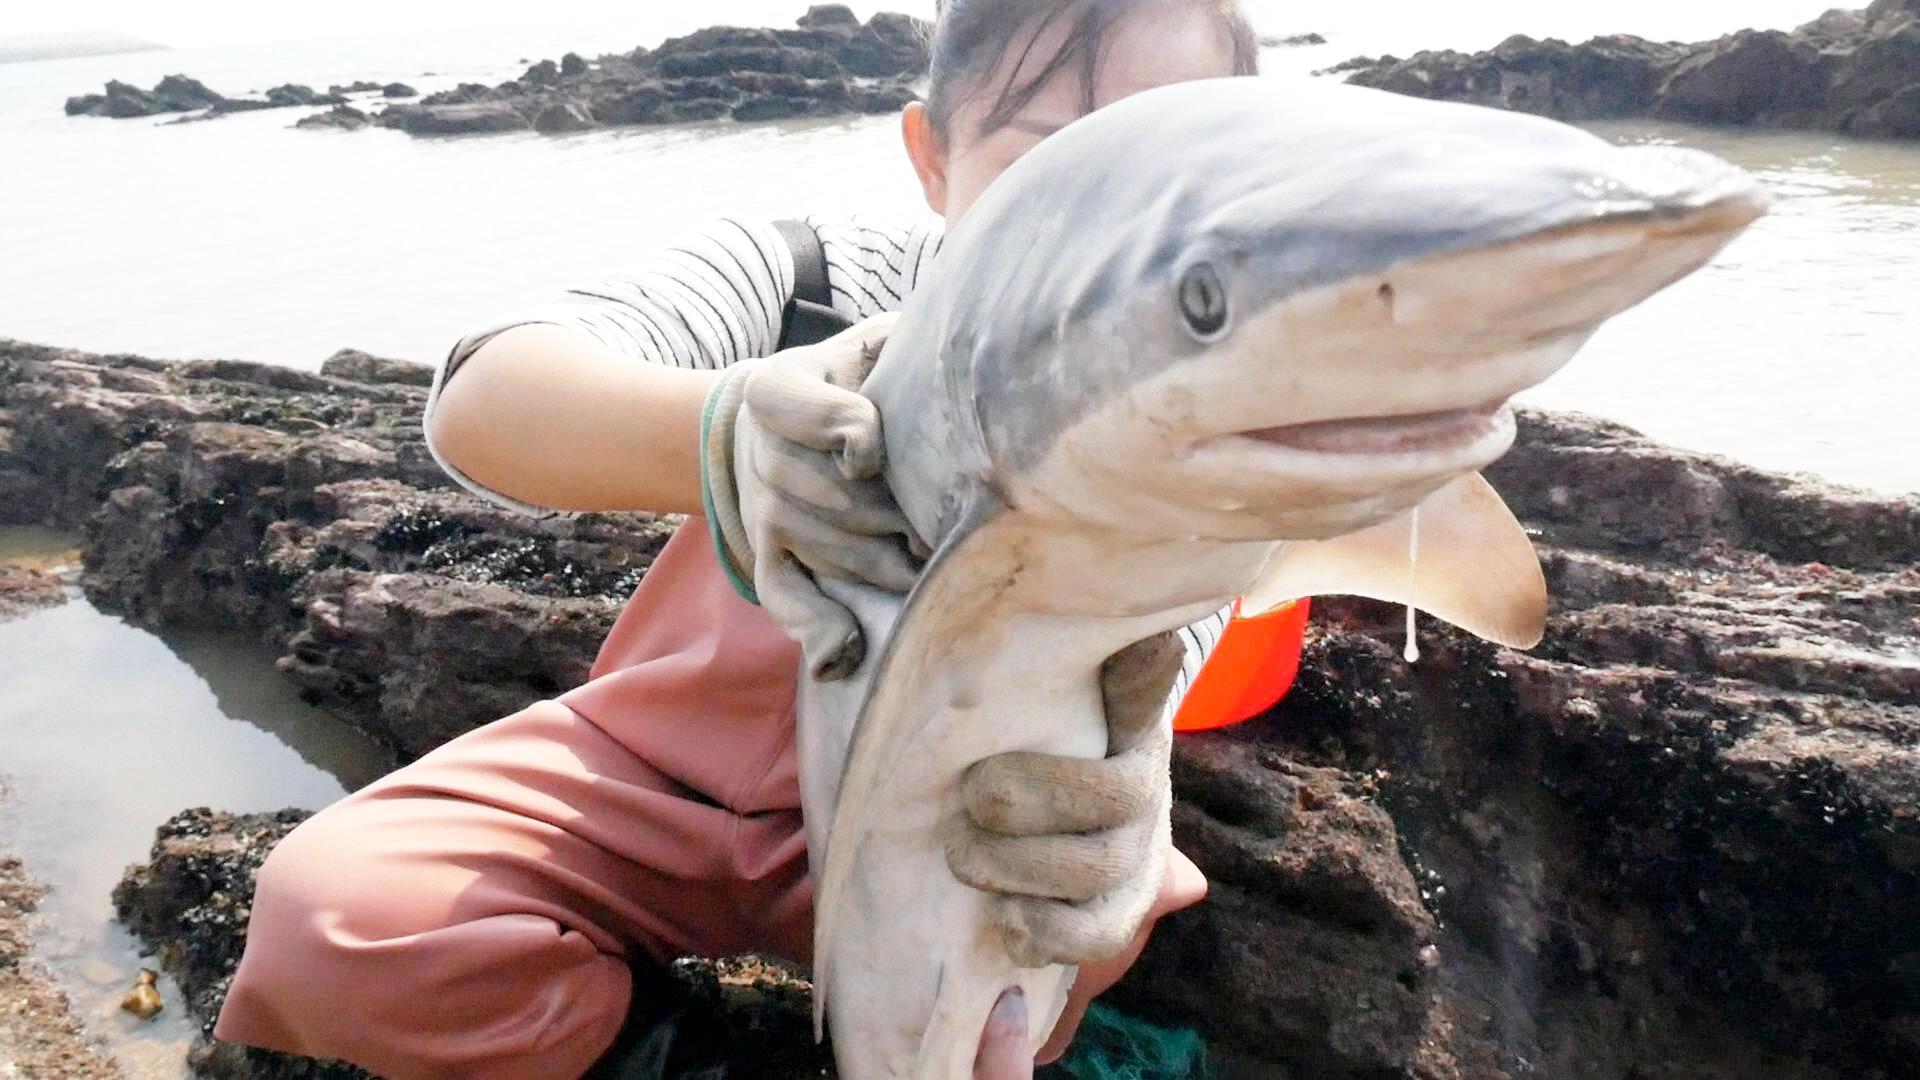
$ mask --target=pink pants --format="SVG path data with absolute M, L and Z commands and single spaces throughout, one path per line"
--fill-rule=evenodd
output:
M 261 868 L 245 952 L 214 1034 L 224 1040 L 350 1061 L 389 1077 L 556 1078 L 579 1076 L 611 1045 L 628 1012 L 634 950 L 657 959 L 763 951 L 805 961 L 811 947 L 811 903 L 793 741 L 798 651 L 765 613 L 741 600 L 726 583 L 697 518 L 670 541 L 603 646 L 588 685 L 467 734 L 313 817 L 287 837 Z

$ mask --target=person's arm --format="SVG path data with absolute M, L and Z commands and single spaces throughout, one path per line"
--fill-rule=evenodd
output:
M 439 458 L 479 486 L 525 504 L 564 511 L 645 510 L 668 513 L 701 512 L 699 433 L 703 405 L 718 375 L 717 370 L 688 370 L 655 363 L 639 363 L 575 327 L 530 323 L 506 330 L 475 351 L 447 382 L 427 420 L 429 437 Z
M 745 359 L 768 356 L 778 348 L 782 317 L 794 287 L 792 255 L 772 226 L 726 220 L 641 259 L 628 273 L 573 290 L 503 326 L 462 340 L 447 357 L 426 412 L 428 446 L 449 473 L 473 490 L 515 508 L 531 511 L 650 510 L 660 512 L 700 511 L 699 436 L 703 405 L 720 370 Z

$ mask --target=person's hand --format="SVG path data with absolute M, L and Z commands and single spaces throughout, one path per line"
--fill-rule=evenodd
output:
M 1145 920 L 1127 947 L 1110 959 L 1082 966 L 1069 994 L 1068 1001 L 1047 1042 L 1037 1055 L 1029 1053 L 1028 1016 L 1023 995 L 1015 988 L 1005 992 L 990 1015 L 976 1058 L 972 1080 L 1029 1080 L 1036 1064 L 1050 1064 L 1059 1059 L 1070 1045 L 1090 1003 L 1119 981 L 1139 956 L 1159 918 L 1200 901 L 1208 890 L 1205 878 L 1192 862 L 1176 850 L 1171 853 L 1165 878 Z
M 1067 1003 L 1049 1038 L 1035 1059 L 1040 1064 L 1050 1064 L 1059 1059 L 1069 1047 L 1091 1002 L 1120 981 L 1143 951 L 1157 922 L 1165 916 L 1197 903 L 1207 895 L 1208 884 L 1204 875 L 1192 861 L 1176 849 L 1170 852 L 1165 876 L 1158 893 L 1132 941 L 1116 955 L 1107 959 L 1083 964 L 1070 991 Z
M 976 1057 L 972 1076 L 973 1080 L 1032 1080 L 1036 1061 L 1029 1049 L 1028 1014 L 1022 990 L 1013 987 L 1002 994 L 989 1016 Z
M 896 592 L 910 591 L 920 571 L 915 552 L 923 550 L 882 476 L 886 456 L 878 410 L 859 392 L 898 316 L 874 316 L 825 342 L 734 365 L 722 374 L 708 400 L 703 431 L 703 483 L 706 508 L 724 568 L 742 594 L 759 603 L 801 643 L 813 675 L 824 680 L 843 678 L 858 668 L 866 655 L 864 638 L 851 612 L 822 592 L 815 578 L 825 576 L 865 582 Z
M 1107 757 L 1095 760 L 1015 751 L 985 759 L 968 770 L 961 785 L 966 818 L 947 843 L 948 865 L 958 880 L 994 895 L 993 918 L 1016 965 L 1035 968 L 1056 964 L 1085 964 L 1116 958 L 1132 943 L 1166 879 L 1170 839 L 1170 692 L 1185 654 L 1177 635 L 1167 632 L 1115 654 L 1102 669 L 1101 680 L 1109 736 Z

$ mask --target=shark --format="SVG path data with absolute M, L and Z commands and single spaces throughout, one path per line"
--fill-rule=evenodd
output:
M 1296 597 L 1339 592 L 1403 603 L 1508 647 L 1537 644 L 1549 603 L 1531 540 L 1479 471 L 1507 452 L 1517 434 L 1510 398 L 1560 370 L 1604 322 L 1702 267 L 1769 207 L 1756 179 L 1706 153 L 1670 146 L 1623 146 L 1549 119 L 1308 80 L 1234 78 L 1162 86 L 1099 109 L 1043 141 L 997 179 L 958 225 L 900 317 L 863 389 L 884 418 L 887 480 L 932 556 L 908 595 L 823 579 L 875 645 L 849 678 L 819 682 L 803 672 L 798 715 L 803 808 L 816 887 L 815 1022 L 830 1021 L 838 1069 L 847 1078 L 967 1078 L 990 1008 L 1008 987 L 1025 991 L 1037 1048 L 1062 1010 L 1074 968 L 1019 968 L 988 916 L 990 898 L 949 873 L 943 843 L 961 817 L 960 780 L 972 763 L 1011 750 L 1099 757 L 1107 748 L 1098 672 L 1116 650 L 1244 600 L 1247 613 Z

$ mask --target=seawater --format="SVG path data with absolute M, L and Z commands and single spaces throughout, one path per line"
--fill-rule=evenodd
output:
M 323 807 L 392 768 L 392 756 L 352 728 L 303 702 L 273 668 L 274 653 L 256 639 L 219 632 L 151 633 L 95 608 L 77 593 L 64 605 L 0 624 L 0 844 L 49 890 L 34 921 L 33 952 L 57 974 L 78 1015 L 115 1053 L 133 1080 L 169 1080 L 183 1074 L 185 1050 L 196 1030 L 170 980 L 163 987 L 167 1008 L 149 1024 L 117 1010 L 140 966 L 159 966 L 113 918 L 111 892 L 127 865 L 146 861 L 156 827 L 181 809 L 203 805 L 238 812 Z M 72 541 L 44 531 L 0 530 L 0 557 L 25 562 L 56 560 Z
M 171 357 L 238 357 L 311 368 L 340 346 L 432 361 L 459 336 L 561 287 L 623 266 L 638 252 L 719 214 L 770 217 L 862 211 L 896 218 L 925 211 L 890 118 L 421 139 L 381 129 L 347 133 L 292 130 L 303 110 L 275 110 L 186 125 L 64 117 L 61 102 L 114 76 L 147 86 L 169 71 L 188 72 L 231 94 L 292 80 L 313 84 L 399 78 L 428 91 L 463 80 L 494 81 L 519 73 L 521 58 L 624 50 L 706 22 L 782 22 L 803 6 L 741 0 L 709 5 L 559 5 L 555 15 L 605 10 L 599 23 L 182 50 L 0 66 L 0 334 L 69 346 Z M 1779 208 L 1703 272 L 1606 327 L 1572 368 L 1527 400 L 1617 418 L 1665 441 L 1892 492 L 1920 490 L 1920 444 L 1911 415 L 1920 395 L 1920 144 L 1858 142 L 1827 134 L 1708 130 L 1653 123 L 1613 123 L 1595 129 L 1620 142 L 1670 141 L 1703 147 L 1757 172 L 1780 195 Z M 1469 7 L 1391 1 L 1352 15 L 1342 8 L 1257 1 L 1251 5 L 1264 30 L 1326 32 L 1329 45 L 1267 51 L 1268 70 L 1292 77 L 1356 54 L 1489 46 L 1514 31 L 1579 39 L 1608 30 L 1690 40 L 1746 26 L 1790 26 L 1819 14 L 1825 0 L 1677 4 L 1632 0 L 1603 8 L 1496 1 Z M 931 4 L 906 0 L 891 6 L 925 14 Z

